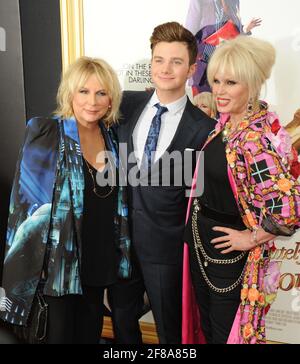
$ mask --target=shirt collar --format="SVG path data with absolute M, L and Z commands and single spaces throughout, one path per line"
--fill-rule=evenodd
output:
M 186 94 L 179 99 L 171 103 L 167 104 L 160 104 L 163 106 L 167 107 L 169 112 L 174 115 L 179 112 L 185 107 L 187 100 L 187 96 Z M 155 104 L 160 103 L 156 91 L 155 91 L 152 96 L 149 102 L 149 107 L 154 107 Z

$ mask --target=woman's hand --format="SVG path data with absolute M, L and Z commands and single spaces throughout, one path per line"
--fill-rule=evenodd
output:
M 262 21 L 262 19 L 258 18 L 252 18 L 250 22 L 244 26 L 244 32 L 247 33 L 251 32 L 252 29 L 261 25 Z
M 215 244 L 215 249 L 226 249 L 221 251 L 221 254 L 227 254 L 234 251 L 248 251 L 255 247 L 256 245 L 252 238 L 252 232 L 247 229 L 242 231 L 236 230 L 229 228 L 217 226 L 212 229 L 216 231 L 225 233 L 226 235 L 213 239 L 210 243 Z

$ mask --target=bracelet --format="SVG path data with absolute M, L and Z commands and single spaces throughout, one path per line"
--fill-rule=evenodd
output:
M 258 244 L 257 237 L 258 229 L 259 228 L 254 228 L 251 234 L 251 243 L 253 243 L 256 247 Z

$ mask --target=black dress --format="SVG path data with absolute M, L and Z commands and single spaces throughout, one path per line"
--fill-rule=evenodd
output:
M 186 240 L 189 244 L 191 271 L 193 283 L 200 311 L 202 328 L 208 343 L 224 344 L 227 340 L 238 307 L 240 302 L 240 284 L 234 289 L 228 292 L 222 293 L 213 290 L 207 283 L 200 269 L 199 258 L 210 282 L 217 288 L 225 288 L 230 286 L 236 282 L 241 275 L 247 257 L 246 253 L 241 259 L 235 263 L 226 265 L 209 262 L 207 266 L 204 258 L 199 249 L 197 256 L 192 230 L 192 224 L 193 206 L 187 227 L 185 236 Z M 204 192 L 202 196 L 198 198 L 199 203 L 202 209 L 197 216 L 197 226 L 200 238 L 203 248 L 208 256 L 213 259 L 223 260 L 226 259 L 233 259 L 241 255 L 241 252 L 235 251 L 225 255 L 221 254 L 221 251 L 226 249 L 217 250 L 210 241 L 225 234 L 211 230 L 214 226 L 221 226 L 241 230 L 246 229 L 240 217 L 239 211 L 229 181 L 227 171 L 227 163 L 224 144 L 220 134 L 208 144 L 204 152 Z
M 83 285 L 94 286 L 107 286 L 117 281 L 117 249 L 115 241 L 114 224 L 114 218 L 117 201 L 117 189 L 116 186 L 110 194 L 111 186 L 106 186 L 102 187 L 98 186 L 96 176 L 98 172 L 93 166 L 89 165 L 93 173 L 97 191 L 100 196 L 109 195 L 104 198 L 98 197 L 93 191 L 94 186 L 92 178 L 87 167 L 85 159 L 83 164 L 85 185 L 84 198 L 84 208 L 82 232 L 82 248 L 81 271 L 81 279 Z

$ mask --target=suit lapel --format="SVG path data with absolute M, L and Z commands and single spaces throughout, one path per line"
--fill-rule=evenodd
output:
M 153 93 L 149 93 L 147 96 L 140 104 L 136 105 L 136 107 L 133 112 L 131 118 L 130 116 L 129 124 L 127 140 L 128 142 L 128 154 L 134 152 L 133 133 L 137 123 L 139 119 L 147 104 L 151 98 Z
M 188 98 L 187 103 L 185 109 L 183 113 L 177 129 L 173 138 L 171 142 L 164 153 L 163 154 L 161 158 L 163 157 L 166 152 L 170 153 L 174 150 L 178 150 L 180 145 L 186 146 L 184 145 L 186 145 L 190 135 L 195 135 L 196 132 L 197 134 L 197 123 L 195 123 L 195 120 L 191 112 L 192 108 L 192 104 Z

